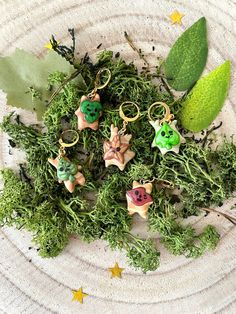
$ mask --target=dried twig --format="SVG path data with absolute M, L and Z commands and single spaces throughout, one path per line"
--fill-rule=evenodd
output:
M 81 71 L 82 70 L 78 70 L 74 72 L 68 77 L 68 78 L 64 80 L 60 86 L 54 91 L 49 100 L 47 104 L 48 107 L 51 103 L 60 92 L 65 86 L 67 84 L 76 77 L 78 76 L 78 75 Z
M 232 216 L 221 212 L 216 210 L 217 209 L 209 208 L 202 208 L 204 211 L 209 212 L 213 212 L 221 215 L 227 219 L 232 223 L 235 225 L 236 225 L 236 218 Z
M 150 65 L 146 58 L 145 57 L 142 53 L 141 50 L 136 47 L 130 37 L 126 31 L 124 33 L 125 38 L 132 49 L 136 52 L 137 52 L 140 58 L 141 59 L 142 59 L 147 66 L 146 71 L 148 71 L 150 67 Z

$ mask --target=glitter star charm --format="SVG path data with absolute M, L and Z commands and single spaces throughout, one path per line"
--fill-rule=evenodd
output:
M 68 158 L 64 157 L 59 157 L 58 155 L 58 157 L 54 159 L 50 158 L 48 159 L 49 163 L 53 165 L 57 170 L 58 183 L 59 182 L 60 183 L 64 182 L 65 186 L 68 190 L 70 193 L 74 192 L 75 186 L 78 185 L 84 185 L 85 183 L 85 178 L 81 172 L 78 171 L 82 169 L 82 167 L 71 162 Z
M 80 289 L 76 291 L 72 291 L 73 295 L 73 297 L 72 301 L 77 301 L 81 303 L 82 305 L 83 303 L 83 298 L 89 295 L 85 293 L 84 293 L 82 289 L 82 286 Z
M 169 16 L 172 22 L 172 24 L 176 24 L 176 23 L 180 25 L 182 25 L 182 19 L 184 16 L 185 15 L 181 13 L 176 10 L 177 11 L 171 12 L 173 13 Z
M 77 109 L 75 113 L 78 119 L 78 130 L 82 130 L 86 128 L 90 128 L 93 130 L 97 130 L 99 126 L 99 118 L 101 117 L 102 113 L 102 106 L 100 102 L 100 96 L 96 93 L 94 97 L 91 101 L 87 96 L 82 96 L 80 101 L 80 105 L 78 109 Z
M 104 150 L 104 154 L 105 166 L 107 167 L 111 165 L 115 165 L 122 171 L 123 171 L 126 165 L 135 155 L 135 153 L 128 148 L 130 148 L 130 144 L 129 143 L 133 135 L 129 134 L 121 135 L 120 136 L 118 128 L 113 125 L 111 125 L 111 136 L 109 141 L 105 141 L 103 146 Z
M 116 262 L 114 267 L 110 268 L 109 269 L 110 273 L 111 271 L 111 278 L 112 278 L 116 277 L 121 278 L 121 274 L 124 269 L 125 268 L 120 268 L 117 262 Z
M 147 217 L 148 208 L 153 202 L 153 200 L 150 194 L 151 194 L 152 190 L 152 183 L 150 182 L 143 184 L 140 183 L 136 181 L 134 181 L 132 190 L 127 191 L 126 194 L 128 209 L 128 211 L 129 215 L 133 215 L 134 213 L 138 213 L 142 218 L 146 219 Z
M 166 122 L 162 123 L 161 125 L 159 120 L 155 120 L 157 121 L 149 121 L 152 126 L 154 127 L 155 131 L 155 137 L 152 143 L 152 147 L 158 147 L 160 150 L 162 155 L 163 155 L 168 152 L 172 151 L 176 153 L 179 153 L 179 148 L 181 143 L 185 143 L 186 142 L 184 138 L 181 135 L 176 128 L 176 125 L 177 121 L 175 120 L 170 123 Z

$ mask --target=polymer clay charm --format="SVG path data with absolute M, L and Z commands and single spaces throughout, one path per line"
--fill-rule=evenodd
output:
M 64 183 L 69 192 L 74 192 L 75 186 L 78 185 L 84 185 L 85 183 L 85 178 L 81 172 L 79 171 L 83 168 L 79 165 L 77 165 L 71 162 L 68 158 L 64 157 L 57 156 L 57 158 L 53 159 L 52 158 L 48 158 L 49 163 L 53 165 L 57 170 L 57 174 L 58 182 L 60 183 Z
M 161 125 L 159 120 L 155 120 L 157 121 L 150 121 L 150 124 L 154 127 L 155 131 L 155 135 L 154 139 L 152 143 L 152 147 L 158 147 L 163 155 L 168 152 L 172 151 L 178 154 L 180 146 L 181 143 L 185 143 L 185 140 L 180 134 L 177 130 L 175 126 L 177 122 L 176 120 L 173 121 L 169 123 L 165 122 Z
M 73 130 L 67 130 L 62 133 L 60 140 L 59 138 L 60 147 L 58 156 L 54 159 L 52 158 L 48 158 L 48 162 L 54 166 L 57 170 L 57 174 L 58 182 L 60 183 L 64 183 L 69 192 L 74 192 L 75 186 L 78 185 L 84 185 L 85 183 L 85 179 L 83 175 L 80 171 L 83 168 L 79 165 L 77 165 L 69 160 L 65 155 L 66 155 L 65 148 L 74 146 L 78 141 L 79 137 L 77 132 Z M 62 138 L 64 134 L 68 134 L 70 133 L 76 135 L 76 139 L 71 143 L 64 143 Z
M 133 135 L 129 134 L 121 135 L 119 133 L 118 127 L 114 127 L 114 125 L 111 125 L 111 136 L 109 141 L 105 141 L 103 146 L 104 150 L 104 154 L 105 166 L 107 167 L 111 165 L 115 165 L 122 171 L 123 171 L 126 165 L 135 155 L 135 153 L 128 148 L 130 148 L 130 144 L 129 143 Z
M 129 143 L 133 135 L 129 134 L 125 134 L 126 130 L 127 123 L 137 120 L 140 115 L 139 107 L 135 103 L 128 101 L 121 103 L 119 110 L 119 114 L 123 121 L 123 128 L 120 130 L 112 124 L 111 127 L 111 136 L 109 141 L 105 141 L 103 146 L 104 152 L 104 158 L 106 167 L 113 165 L 117 166 L 121 171 L 123 171 L 127 163 L 135 156 L 135 152 L 131 151 Z M 137 114 L 133 117 L 128 117 L 124 115 L 123 108 L 124 104 L 126 107 L 133 106 L 137 109 Z
M 170 113 L 169 107 L 164 103 L 162 102 L 155 102 L 149 109 L 148 113 L 150 121 L 149 121 L 152 126 L 154 127 L 155 131 L 155 135 L 154 139 L 152 143 L 152 147 L 158 147 L 161 152 L 162 156 L 168 152 L 172 151 L 176 153 L 180 152 L 179 151 L 180 145 L 181 144 L 186 142 L 184 138 L 183 138 L 176 128 L 176 122 L 177 124 L 177 120 L 171 121 L 174 117 L 174 115 Z M 154 121 L 151 119 L 150 112 L 152 108 L 157 105 L 162 105 L 166 110 L 165 116 L 162 120 L 158 120 Z
M 80 100 L 80 104 L 79 108 L 75 111 L 75 115 L 77 116 L 78 120 L 78 130 L 82 130 L 86 128 L 91 128 L 91 129 L 96 131 L 98 129 L 99 125 L 99 119 L 102 115 L 102 105 L 100 101 L 100 97 L 97 91 L 106 87 L 109 82 L 111 78 L 111 73 L 109 69 L 103 68 L 97 73 L 94 85 L 94 88 L 87 96 L 83 95 Z M 108 73 L 108 77 L 105 83 L 101 84 L 100 80 L 101 78 L 100 77 L 103 72 L 107 72 Z
M 93 130 L 97 130 L 99 126 L 99 118 L 101 117 L 102 113 L 102 106 L 100 102 L 100 97 L 97 93 L 94 96 L 92 100 L 87 97 L 89 96 L 82 96 L 80 101 L 80 105 L 78 109 L 77 109 L 75 113 L 78 119 L 78 130 L 82 130 L 86 128 L 90 128 Z
M 134 213 L 138 213 L 142 218 L 146 219 L 149 206 L 153 203 L 153 200 L 150 194 L 151 194 L 152 190 L 152 183 L 150 182 L 142 184 L 136 181 L 134 181 L 132 190 L 127 191 L 126 194 L 128 210 L 129 215 L 133 215 Z

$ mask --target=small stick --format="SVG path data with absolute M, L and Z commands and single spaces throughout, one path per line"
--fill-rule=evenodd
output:
M 149 62 L 147 60 L 141 52 L 134 44 L 127 32 L 125 30 L 124 34 L 125 38 L 132 49 L 136 52 L 137 52 L 140 58 L 141 59 L 142 59 L 147 66 L 147 69 L 145 70 L 149 70 L 150 66 Z
M 78 70 L 73 73 L 68 78 L 64 80 L 60 86 L 54 91 L 49 100 L 47 104 L 48 107 L 51 103 L 64 87 L 64 86 L 76 77 L 81 71 L 82 70 Z
M 168 85 L 163 77 L 159 77 L 161 78 L 161 81 L 165 88 L 168 93 L 174 98 L 174 96 L 170 89 Z
M 205 211 L 210 212 L 214 212 L 221 215 L 227 219 L 232 223 L 235 225 L 236 225 L 236 218 L 227 214 L 221 212 L 211 208 L 201 208 Z
M 206 135 L 202 138 L 201 143 L 202 141 L 202 147 L 205 147 L 206 144 L 209 136 L 212 132 L 216 130 L 222 126 L 223 122 L 221 121 L 218 126 L 214 126 L 206 132 Z

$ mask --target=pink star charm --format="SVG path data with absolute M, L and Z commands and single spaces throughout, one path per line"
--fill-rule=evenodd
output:
M 136 181 L 134 181 L 132 190 L 127 191 L 126 194 L 128 209 L 128 211 L 129 215 L 133 215 L 134 213 L 138 213 L 142 218 L 146 219 L 147 217 L 148 208 L 153 202 L 153 200 L 150 194 L 151 194 L 152 190 L 152 183 L 150 182 L 143 184 L 140 183 Z

